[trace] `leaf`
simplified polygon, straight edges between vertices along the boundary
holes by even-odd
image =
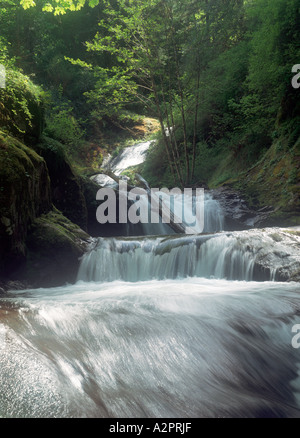
[[[21,6],[25,9],[29,9],[31,7],[36,6],[36,3],[32,0],[21,0],[20,2]]]
[[[49,12],[53,12],[54,8],[53,7],[50,3],[48,3],[41,9],[44,11]]]
[[[100,0],[89,0],[89,6],[93,8],[98,5],[99,1]]]

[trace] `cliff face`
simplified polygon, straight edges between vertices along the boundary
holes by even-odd
[[[39,142],[34,147],[35,151],[46,161],[50,179],[52,197],[52,201],[56,208],[62,212],[68,219],[86,231],[88,228],[88,224],[86,200],[84,195],[83,184],[80,178],[75,173],[66,156],[64,148],[62,144],[55,140],[47,137],[42,137]]]
[[[64,154],[62,145],[55,145],[55,140],[41,137],[44,125],[43,106],[40,90],[31,83],[22,73],[10,72],[8,76],[8,86],[0,91],[0,291],[9,288],[16,288],[19,280],[21,286],[56,286],[75,281],[80,257],[84,253],[89,237],[81,228],[87,229],[87,207],[80,179],[75,175]]]
[[[26,256],[26,241],[29,225],[41,214],[50,211],[51,207],[51,201],[50,182],[47,167],[45,161],[39,155],[19,141],[12,137],[6,134],[0,133],[0,272],[1,276],[7,277],[21,265]]]

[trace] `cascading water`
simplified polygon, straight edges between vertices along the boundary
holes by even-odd
[[[154,239],[132,240],[128,241],[119,239],[99,239],[95,248],[83,258],[79,271],[78,280],[89,281],[111,281],[115,280],[136,281],[142,281],[154,279],[171,279],[191,277],[218,278],[226,278],[234,280],[252,280],[255,261],[251,252],[244,249],[237,238],[233,236],[222,235],[214,238],[204,237],[194,237],[175,239],[166,239],[160,238]],[[113,265],[115,270],[110,270]]]
[[[109,238],[94,239],[89,252],[82,257],[77,284],[55,288],[11,292],[0,299],[0,417],[35,417],[162,418],[233,417],[300,417],[300,363],[299,352],[293,343],[293,327],[300,323],[299,282],[275,282],[292,267],[296,272],[300,264],[300,237],[289,230],[275,229],[222,232],[224,225],[222,210],[208,193],[205,204],[205,234],[166,236],[164,230],[159,230],[160,236]]]
[[[296,240],[290,239],[288,233],[281,232],[281,245],[277,244],[278,234],[274,233],[274,229],[267,229],[263,232],[256,230],[247,230],[249,231],[199,235],[130,239],[104,239],[100,238],[94,242],[92,248],[82,259],[78,275],[78,280],[87,281],[106,281],[121,280],[134,282],[156,279],[177,279],[191,277],[251,281],[255,280],[266,281],[274,281],[282,267],[282,258],[287,266],[298,265],[300,261],[299,247],[300,239]],[[110,266],[114,266],[113,272]]]
[[[130,167],[144,162],[146,157],[146,153],[153,142],[149,141],[125,148],[118,156],[109,158],[105,163],[103,167],[110,170],[117,176],[121,176],[122,173]],[[224,230],[225,219],[219,202],[214,199],[208,191],[206,191],[204,200],[205,204],[204,213],[204,229],[198,224],[193,228],[195,233],[208,233]],[[138,226],[128,223],[125,228],[125,235],[129,236],[144,235],[167,235],[174,234],[174,231],[168,223],[163,223],[161,219],[160,224],[146,223],[140,224]],[[170,201],[169,196],[165,194],[165,202],[171,206],[171,211],[178,216],[181,216],[182,204],[182,195],[172,196]],[[108,176],[102,174],[92,177],[101,187],[117,187],[117,183]],[[186,228],[195,221],[195,212],[185,211],[185,217],[182,222]],[[150,201],[146,195],[140,199],[145,205],[146,211],[151,209]],[[146,186],[150,190],[146,181],[141,178]]]
[[[300,319],[299,285],[295,283],[251,282],[187,278],[172,280],[156,280],[132,283],[122,281],[91,283],[80,282],[76,284],[54,289],[17,292],[1,301],[0,346],[0,417],[49,417],[146,418],[245,417],[300,417],[300,368],[299,351],[291,347],[292,328]]]
[[[213,198],[210,193],[206,191],[205,195],[204,218],[204,228],[203,233],[210,233],[225,230],[225,220],[223,212],[219,202],[214,199]]]
[[[181,226],[182,224],[182,233],[185,233],[187,228],[192,230],[194,234],[201,233],[212,233],[224,230],[224,216],[220,207],[220,205],[209,193],[205,193],[204,198],[204,224],[198,222],[195,218],[195,212],[192,208],[191,210],[184,209],[184,213],[182,216],[183,195],[176,196],[170,195],[166,195],[162,198],[165,204],[176,217],[182,217]],[[160,222],[157,224],[153,223],[149,220],[147,223],[133,224],[127,223],[125,236],[135,236],[139,235],[144,236],[148,236],[163,235],[167,236],[176,233],[169,223],[164,223],[160,217]],[[149,200],[148,196],[142,196],[138,202],[143,204],[145,210],[148,211],[148,215],[150,218],[151,206],[151,200]],[[193,202],[195,203],[195,197]]]
[[[108,158],[103,165],[103,167],[111,170],[115,175],[120,176],[122,172],[130,167],[135,166],[144,162],[146,157],[147,152],[152,143],[151,141],[147,141],[126,148],[119,154],[115,157],[108,157]],[[100,174],[92,178],[101,186],[115,186],[116,182],[106,175]]]

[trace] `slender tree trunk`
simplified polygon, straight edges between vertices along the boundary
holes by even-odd
[[[179,180],[182,187],[184,186],[183,179],[181,171],[181,166],[179,166],[180,162],[179,160],[179,156],[177,146],[177,142],[176,138],[174,134],[174,120],[172,111],[172,107],[170,105],[170,111],[171,113],[169,118],[168,106],[166,101],[163,82],[162,78],[160,78],[161,84],[161,89],[163,100],[163,101],[165,108],[167,127],[168,131],[168,135],[170,139],[170,144],[173,158],[174,162],[174,166],[176,170],[178,177]],[[170,116],[171,118],[171,124],[170,121]]]
[[[193,139],[192,154],[192,164],[191,179],[193,182],[195,171],[196,149],[197,126],[198,119],[199,101],[200,81],[200,69],[198,69],[197,76],[197,89],[195,106],[194,125]]]
[[[152,87],[154,91],[154,93],[155,101],[159,119],[160,124],[164,142],[165,148],[167,155],[168,161],[170,165],[171,170],[175,185],[176,185],[176,177],[172,160],[171,159],[170,151],[170,147],[167,135],[166,135],[164,123],[159,100],[157,89],[155,82],[153,77],[152,83]]]
[[[172,90],[171,83],[169,83],[169,103],[170,113],[172,125],[173,128],[172,133],[175,149],[177,159],[180,164],[180,157],[177,139],[176,136],[176,130],[174,117],[173,108],[173,103]],[[171,78],[171,75],[169,70],[169,78]]]
[[[175,185],[177,184],[177,178],[183,188],[182,178],[180,170],[174,154],[174,149],[171,141],[169,141],[170,137],[168,137],[166,133],[163,114],[161,109],[161,105],[158,93],[157,82],[156,84],[155,77],[156,72],[150,67],[149,71],[151,79],[151,89],[153,90],[156,107],[163,137],[164,144],[171,170]],[[153,51],[154,50],[151,44],[145,35],[144,36],[145,46],[148,60],[149,62],[149,66],[151,66],[153,62],[153,57],[151,54],[151,47]],[[165,96],[162,78],[160,76],[160,91],[162,92],[163,98],[165,104]],[[170,133],[170,128],[168,114],[167,116],[167,124]],[[159,59],[157,53],[155,59]]]
[[[166,4],[166,12],[170,21],[171,35],[171,40],[173,48],[175,63],[175,72],[177,81],[178,91],[180,99],[180,109],[182,122],[184,147],[185,156],[186,172],[186,177],[185,182],[188,184],[190,180],[190,164],[188,146],[187,132],[186,119],[184,105],[184,94],[180,74],[180,69],[178,55],[178,48],[176,43],[175,36],[174,36],[176,32],[174,28],[174,21],[172,12],[170,8],[169,9]]]

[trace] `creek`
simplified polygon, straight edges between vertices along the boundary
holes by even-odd
[[[202,234],[176,235],[163,225],[153,230],[147,223],[139,236],[101,237],[93,239],[89,250],[82,258],[76,283],[55,288],[12,291],[0,299],[0,417],[7,418],[79,417],[114,418],[300,417],[300,350],[292,347],[293,328],[300,320],[299,283],[282,281],[283,269],[300,263],[299,238],[285,229],[260,229],[228,231],[219,203],[207,192],[205,200],[205,228]],[[147,149],[145,145],[132,147],[114,162],[117,172],[139,161]]]

